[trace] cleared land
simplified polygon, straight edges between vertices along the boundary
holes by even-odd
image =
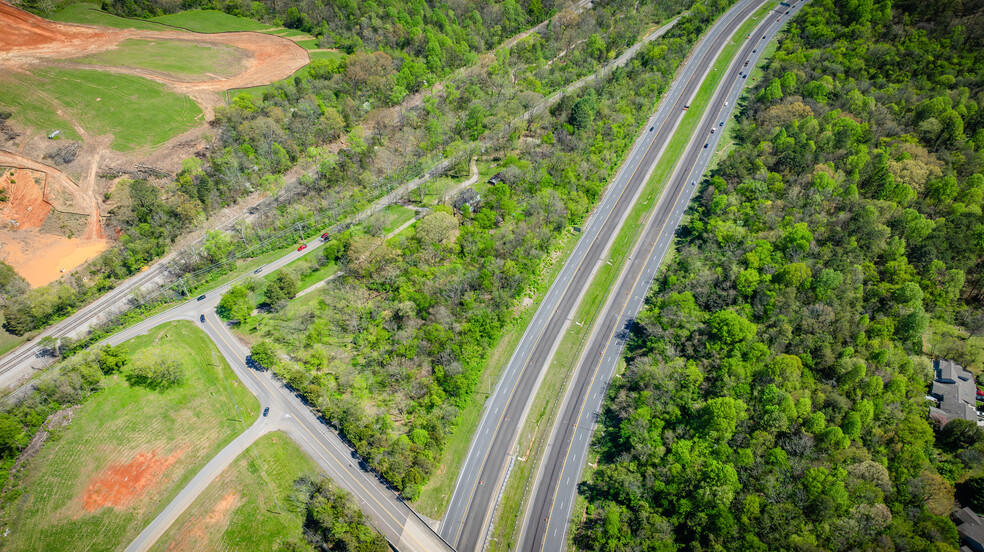
[[[141,77],[92,70],[47,68],[34,70],[31,74],[8,74],[0,79],[0,97],[4,97],[3,103],[16,103],[13,120],[30,126],[36,114],[43,112],[61,112],[94,135],[113,135],[112,148],[119,151],[131,151],[139,148],[159,146],[172,137],[201,123],[202,111],[190,97],[167,90],[164,85]]]
[[[30,490],[8,509],[11,532],[5,539],[5,549],[59,551],[123,549],[199,469],[258,415],[258,402],[241,384],[207,336],[190,322],[177,322],[161,326],[122,345],[131,353],[181,360],[188,380],[179,387],[159,392],[127,383],[126,374],[105,379],[107,388],[90,398],[77,412],[73,421],[31,461],[22,488]]]
[[[270,25],[265,24],[252,19],[230,15],[216,10],[191,10],[183,12],[151,18],[150,21],[181,28],[200,33],[216,33],[238,31],[265,31],[271,29]]]
[[[93,3],[80,3],[67,6],[49,17],[52,21],[119,28],[127,28],[151,30],[167,30],[166,26],[144,20],[122,18],[102,11],[98,5]]]
[[[293,490],[293,484],[301,475],[313,475],[320,472],[318,466],[283,432],[275,432],[263,436],[229,466],[161,538],[152,550],[164,552],[178,552],[198,550],[249,552],[259,550],[275,550],[282,540],[301,537],[304,514],[289,498]]]
[[[187,41],[163,40],[126,39],[113,49],[90,56],[74,59],[75,63],[80,63],[156,71],[176,79],[188,81],[201,80],[205,78],[219,78],[232,76],[239,72],[242,60],[246,56],[246,52],[234,47],[218,44],[199,44]]]

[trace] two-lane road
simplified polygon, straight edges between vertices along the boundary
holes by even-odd
[[[721,17],[697,46],[661,102],[656,113],[645,127],[623,166],[609,187],[570,257],[542,302],[489,400],[464,463],[441,528],[441,535],[459,550],[481,550],[484,544],[497,496],[502,484],[510,454],[544,372],[591,279],[601,263],[607,261],[608,251],[682,117],[717,55],[726,44],[730,36],[766,0],[742,0]]]
[[[425,523],[378,477],[368,469],[338,435],[323,423],[301,400],[270,373],[249,369],[245,362],[248,352],[215,314],[214,309],[220,295],[215,294],[206,300],[186,302],[162,314],[122,331],[108,339],[108,343],[115,345],[142,334],[160,324],[176,320],[189,320],[201,327],[215,344],[246,387],[259,398],[261,408],[270,407],[267,418],[260,415],[248,429],[208,463],[160,514],[128,547],[128,552],[147,551],[207,487],[209,483],[251,443],[268,431],[283,430],[295,440],[339,486],[352,494],[362,510],[385,537],[397,550],[420,552],[451,550],[429,526]]]
[[[747,79],[748,70],[754,66],[764,47],[803,3],[799,1],[791,7],[770,11],[765,19],[747,39],[723,78],[716,93],[692,138],[646,228],[593,330],[553,429],[533,489],[533,501],[524,518],[520,550],[533,552],[563,550],[567,540],[571,513],[595,423],[608,385],[621,357],[629,327],[642,307],[652,281],[669,248],[689,202],[696,190],[696,184],[709,163],[725,122],[728,118]]]

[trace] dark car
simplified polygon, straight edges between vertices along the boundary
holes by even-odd
[[[650,132],[654,130],[654,127],[650,127],[649,132],[650,130]]]
[[[197,298],[198,301],[201,301],[205,299],[207,295],[203,294],[198,297]]]
[[[302,251],[307,248],[307,245],[305,243],[297,248],[297,251]]]
[[[766,39],[766,35],[763,35],[762,39],[764,40]]]
[[[265,407],[263,411],[263,417],[267,417],[269,413],[270,408],[269,407]]]
[[[255,269],[253,273],[253,274],[257,274],[261,272],[263,268],[264,267],[260,267],[256,269]]]
[[[692,181],[691,185],[694,186],[695,186],[696,182],[697,181]]]
[[[757,53],[757,49],[753,49],[753,53]]]
[[[201,314],[200,317],[200,321],[201,323],[205,323],[206,319],[204,314]]]
[[[744,77],[741,77],[747,79],[747,75],[748,74],[742,76]]]
[[[709,143],[705,143],[704,148],[706,149],[708,147]]]
[[[720,123],[719,121],[719,126],[722,126],[723,128],[724,123],[722,120]]]
[[[688,110],[689,108],[689,104],[684,106],[684,110]]]

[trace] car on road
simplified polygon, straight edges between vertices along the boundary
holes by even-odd
[[[766,39],[766,35],[763,35],[762,39],[764,40]]]
[[[757,53],[757,49],[753,49],[753,53]]]
[[[711,128],[710,133],[710,134],[714,134],[715,130],[715,128]]]
[[[200,321],[201,323],[205,323],[206,319],[204,314],[201,314],[200,317]]]
[[[198,297],[197,298],[198,301],[201,301],[205,299],[207,295],[203,294]]]
[[[265,407],[263,411],[263,417],[267,417],[269,413],[270,408],[269,407]]]
[[[695,186],[696,182],[695,180],[693,181],[692,181],[691,185],[694,186]]]
[[[709,143],[705,143],[704,148],[705,150],[708,147]]]
[[[654,127],[650,127],[649,131],[652,132],[654,129]]]
[[[257,274],[261,272],[263,268],[264,267],[260,267],[256,269],[255,269],[253,273],[253,274]]]
[[[720,121],[722,122],[719,122],[719,126],[723,127],[724,123],[724,121]]]
[[[329,238],[329,234],[330,233],[326,232],[321,235],[321,239],[326,240],[330,239]]]
[[[297,251],[302,251],[307,248],[307,245],[305,244],[303,244],[297,248]]]
[[[689,105],[688,103],[687,105],[685,105],[683,109],[684,109],[684,111],[688,110],[690,106]]]

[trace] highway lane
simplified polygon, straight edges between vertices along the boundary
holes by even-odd
[[[748,68],[753,67],[766,44],[803,4],[798,2],[791,7],[773,10],[748,38],[730,66],[695,133],[667,188],[632,255],[630,263],[623,272],[593,331],[550,437],[533,489],[531,506],[524,518],[520,539],[522,551],[563,550],[567,541],[569,524],[577,488],[594,428],[609,382],[621,356],[630,325],[642,307],[652,281],[673,239],[686,207],[696,190],[695,184],[710,161],[721,132],[710,133],[712,128],[719,131],[729,116],[747,79]]]
[[[215,344],[246,387],[258,397],[261,408],[270,407],[269,417],[260,416],[245,432],[210,461],[141,534],[131,544],[128,551],[148,550],[154,543],[221,471],[253,441],[268,431],[283,430],[305,450],[340,487],[351,493],[362,510],[393,546],[399,550],[417,552],[451,550],[429,526],[411,510],[383,480],[368,469],[341,438],[324,423],[292,392],[269,372],[246,368],[245,360],[248,352],[213,311],[220,298],[217,294],[202,301],[189,301],[165,313],[122,331],[105,341],[115,345],[146,332],[160,324],[175,320],[189,320],[201,327]],[[200,322],[202,313],[207,317],[205,323]]]
[[[645,127],[623,166],[607,190],[596,211],[584,228],[580,240],[538,309],[486,405],[483,417],[474,436],[441,527],[441,535],[460,550],[478,550],[483,547],[495,500],[501,485],[510,453],[547,365],[581,299],[587,285],[602,262],[606,261],[609,248],[673,133],[704,75],[711,70],[711,62],[732,32],[762,4],[765,0],[742,0],[720,18],[699,43],[660,103],[660,107]]]

